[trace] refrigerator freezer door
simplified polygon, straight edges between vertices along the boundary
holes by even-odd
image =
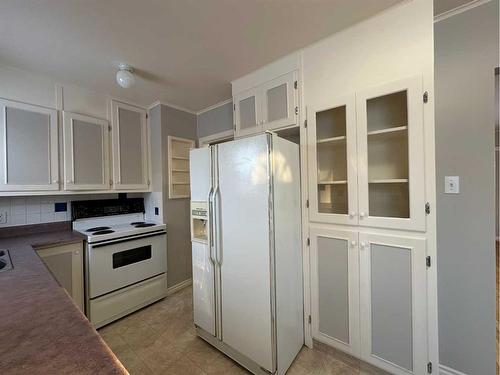
[[[221,293],[222,341],[268,371],[274,372],[273,335],[272,311],[271,307],[270,234],[269,199],[270,195],[268,135],[264,135],[242,139],[218,145],[218,186],[215,196],[216,213],[220,223],[217,232],[220,237],[217,260],[221,265]]]
[[[214,286],[214,268],[211,262],[209,252],[209,248],[207,244],[193,241],[192,244],[193,282],[193,298],[194,320],[195,324],[211,334],[215,336],[215,315]]]
[[[193,290],[194,323],[206,331],[215,336],[215,281],[214,277],[215,269],[210,250],[213,236],[211,236],[210,229],[213,221],[209,214],[207,224],[207,243],[192,241]],[[207,207],[209,206],[209,195],[212,191],[212,171],[211,148],[199,148],[190,151],[190,162],[191,202],[205,202]]]

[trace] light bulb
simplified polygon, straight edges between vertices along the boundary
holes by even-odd
[[[124,64],[120,64],[119,68],[120,68],[116,75],[116,80],[119,85],[124,88],[128,88],[132,86],[135,82],[135,78],[132,72],[132,68],[129,66]]]

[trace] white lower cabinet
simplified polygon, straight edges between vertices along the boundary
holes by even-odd
[[[427,373],[427,345],[426,264],[426,248],[424,239],[395,235],[383,235],[352,230],[337,230],[318,226],[310,228],[311,246],[313,316],[312,323],[314,339],[325,343],[359,358],[393,374],[409,374],[422,375]]]
[[[37,253],[50,271],[61,287],[65,289],[82,312],[84,311],[84,292],[83,269],[83,252],[82,243],[69,244],[51,247],[49,248],[37,249]]]

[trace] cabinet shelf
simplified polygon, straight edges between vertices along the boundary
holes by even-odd
[[[172,172],[189,173],[190,171],[187,169],[172,169]]]
[[[372,184],[387,184],[404,183],[408,183],[408,179],[376,179],[372,180],[369,180],[369,183]]]
[[[346,136],[338,136],[336,137],[326,138],[318,140],[317,143],[318,144],[331,143],[337,142],[341,142],[346,140]]]
[[[379,130],[371,131],[367,133],[368,136],[379,135],[388,134],[392,134],[405,131],[409,128],[406,126],[401,126],[399,127],[393,127]]]
[[[337,180],[335,181],[320,181],[319,180],[318,185],[340,185],[347,184],[347,180]]]
[[[172,185],[190,185],[190,183],[188,182],[172,182]]]
[[[170,158],[174,159],[179,160],[189,160],[189,157],[179,156],[173,156]]]

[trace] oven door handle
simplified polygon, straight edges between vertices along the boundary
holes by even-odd
[[[128,237],[123,237],[118,239],[105,241],[101,242],[93,243],[88,244],[94,249],[97,248],[116,244],[125,242],[129,242],[135,240],[147,238],[156,236],[165,235],[166,235],[166,231],[164,230],[160,230],[162,231],[159,231],[147,233],[143,235],[135,235]]]

